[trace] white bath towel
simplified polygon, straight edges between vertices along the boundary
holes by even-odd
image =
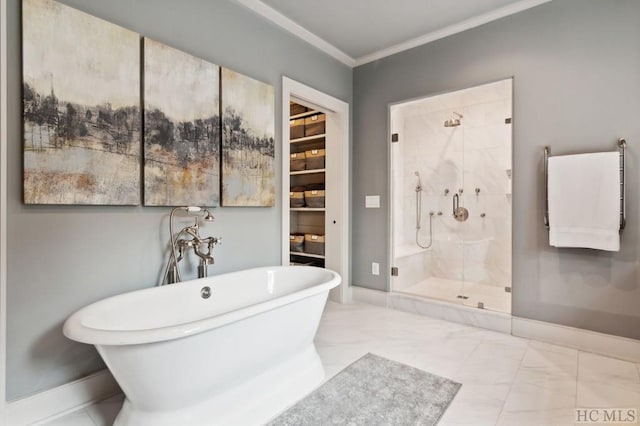
[[[579,247],[619,252],[620,203],[620,161],[618,152],[599,153],[559,156],[551,156],[548,163],[549,241],[551,246],[560,247]]]

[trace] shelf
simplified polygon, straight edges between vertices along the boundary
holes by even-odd
[[[309,208],[303,207],[301,208],[291,208],[288,210],[293,211],[300,211],[319,212],[323,212],[327,210],[324,208]]]
[[[307,117],[315,115],[322,114],[322,111],[312,110],[310,111],[306,111],[306,112],[290,116],[290,120],[293,120]]]
[[[326,168],[325,170],[324,168],[322,169],[303,170],[301,171],[292,171],[291,170],[290,175],[301,175],[319,173],[325,173]]]
[[[291,144],[304,142],[313,140],[318,139],[325,138],[325,133],[317,135],[304,137],[303,138],[291,139],[290,142]]]
[[[305,257],[321,259],[325,259],[325,256],[323,255],[319,255],[306,253],[300,252],[290,252],[290,255],[295,256],[301,256]]]

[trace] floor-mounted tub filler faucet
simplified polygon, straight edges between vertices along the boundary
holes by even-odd
[[[200,226],[200,219],[210,223],[214,218],[210,211],[206,208],[195,206],[175,207],[171,212],[169,217],[170,239],[170,256],[166,266],[164,276],[161,285],[177,283],[182,281],[179,267],[179,263],[185,256],[189,249],[193,249],[195,254],[200,258],[198,269],[198,278],[202,278],[208,276],[208,266],[214,263],[212,255],[213,247],[217,244],[221,243],[221,238],[213,237],[201,237],[199,232]],[[174,215],[179,212],[184,212],[195,220],[194,224],[184,227],[176,234],[174,234],[173,227],[173,221]]]

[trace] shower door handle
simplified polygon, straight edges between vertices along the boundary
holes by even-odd
[[[456,217],[458,208],[459,208],[459,196],[456,192],[453,197],[453,216]]]

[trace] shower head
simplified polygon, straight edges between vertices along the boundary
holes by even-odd
[[[453,111],[451,117],[451,119],[445,120],[444,125],[444,127],[456,127],[461,125],[461,120],[459,119],[463,118],[463,115]],[[456,116],[458,117],[456,119],[455,115]]]
[[[418,181],[416,185],[415,190],[417,192],[423,191],[422,190],[422,188],[420,175],[418,171],[415,171],[414,173],[416,177],[417,175]]]

